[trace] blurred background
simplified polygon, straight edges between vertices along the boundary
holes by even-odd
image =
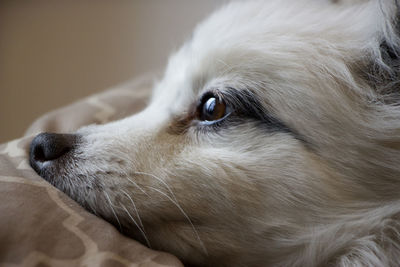
[[[190,35],[195,25],[204,18],[214,9],[222,4],[225,0],[101,0],[0,0],[0,143],[20,137],[35,118],[51,110],[83,97],[103,90],[141,74],[163,70],[169,54],[180,46]]]

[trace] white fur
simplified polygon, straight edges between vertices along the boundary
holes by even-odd
[[[150,105],[139,114],[110,124],[86,127],[77,132],[82,136],[82,143],[60,173],[65,181],[56,185],[78,201],[115,224],[120,224],[126,233],[140,239],[154,248],[172,252],[186,263],[204,266],[400,266],[399,216],[400,206],[400,114],[398,88],[384,81],[388,77],[396,84],[396,70],[386,62],[381,49],[382,41],[395,51],[399,51],[399,38],[396,32],[396,3],[392,1],[347,1],[336,3],[308,0],[237,1],[222,8],[197,27],[191,39],[171,57],[163,79],[156,85]],[[300,137],[281,131],[269,131],[251,119],[242,120],[240,124],[228,125],[221,129],[200,131],[195,121],[191,121],[184,132],[176,133],[171,132],[177,116],[184,116],[203,93],[213,88],[223,90],[229,87],[239,90],[250,90],[260,97],[262,108],[283,122]]]

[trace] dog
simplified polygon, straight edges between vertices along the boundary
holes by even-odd
[[[170,57],[164,76],[155,85],[149,105],[138,114],[106,124],[83,127],[73,134],[42,133],[35,137],[30,147],[30,163],[38,174],[92,212],[112,223],[124,233],[152,248],[169,252],[180,258],[188,266],[400,266],[400,39],[400,10],[398,1],[381,0],[361,1],[271,0],[227,3],[196,28],[191,39]]]

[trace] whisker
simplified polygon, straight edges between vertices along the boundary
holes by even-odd
[[[97,216],[99,216],[97,212],[96,211],[96,210],[91,204],[89,201],[86,201],[87,204],[93,213]]]
[[[118,223],[120,229],[122,232],[122,227],[119,220],[117,215],[116,214],[115,209],[114,211],[113,205],[109,196],[107,192],[105,191],[102,192],[105,194],[105,195],[109,203],[109,205]]]
[[[169,196],[165,193],[158,189],[150,186],[147,187],[158,192],[168,198],[182,213],[188,221],[190,224],[200,244],[206,255],[208,255],[208,252],[196,229],[194,225],[189,217],[177,201],[175,201]]]
[[[136,226],[138,228],[142,235],[144,237],[147,244],[150,249],[151,247],[151,245],[146,235],[146,234],[142,228],[138,225],[136,221],[129,212],[125,206],[121,203],[121,206],[125,211]]]
[[[122,190],[121,190],[130,200],[134,208],[136,214],[138,218],[140,226],[143,228],[144,231],[144,227],[141,219],[137,208],[132,198],[131,197],[126,191]]]
[[[130,179],[131,178],[126,177],[128,180],[130,182],[134,185],[143,193],[148,196],[148,194],[142,189],[144,188],[142,188],[135,182]]]
[[[171,194],[173,198],[175,201],[176,203],[177,201],[177,200],[175,195],[169,186],[165,181],[158,177],[152,174],[147,173],[143,172],[135,172],[135,174],[138,174],[147,175],[154,178],[159,181],[164,185],[165,185],[168,190]]]

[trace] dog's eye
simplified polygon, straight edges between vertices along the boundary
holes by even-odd
[[[203,121],[215,121],[224,117],[226,113],[226,105],[222,98],[213,94],[209,94],[211,95],[206,95],[202,100],[198,110],[199,114],[199,119]]]

